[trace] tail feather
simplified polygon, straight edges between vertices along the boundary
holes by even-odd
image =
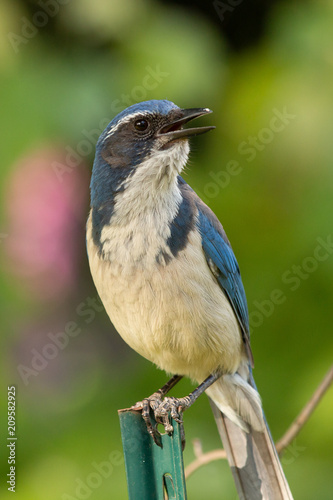
[[[273,442],[266,422],[262,431],[256,431],[251,428],[249,433],[232,421],[222,413],[212,400],[210,400],[211,405],[216,422],[234,479],[240,500],[292,500],[293,498],[283,471]]]
[[[224,375],[219,379],[210,387],[206,389],[206,393],[214,402],[221,412],[245,431],[249,432],[250,428],[261,432],[265,427],[260,397],[258,391],[248,382],[249,374],[248,370],[246,375],[247,379],[243,378],[239,373]]]

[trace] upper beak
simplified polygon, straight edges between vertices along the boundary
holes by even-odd
[[[205,108],[191,108],[189,109],[182,109],[183,116],[175,120],[164,126],[158,131],[158,135],[165,137],[167,137],[170,141],[176,139],[202,134],[216,128],[213,126],[209,126],[192,128],[188,128],[184,129],[182,126],[191,120],[206,114],[212,113],[211,109]]]

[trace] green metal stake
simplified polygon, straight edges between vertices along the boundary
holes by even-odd
[[[175,432],[170,436],[166,434],[161,436],[161,447],[156,445],[148,432],[140,411],[131,409],[118,410],[121,429],[129,496],[129,500],[187,500],[180,430],[180,425],[171,418],[171,422]]]

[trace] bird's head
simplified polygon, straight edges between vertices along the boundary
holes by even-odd
[[[162,152],[170,155],[172,149],[186,148],[188,137],[204,133],[214,128],[210,126],[191,128],[183,128],[192,119],[212,112],[207,108],[181,109],[172,102],[165,100],[152,100],[132,105],[117,115],[109,124],[99,138],[97,145],[97,150],[110,166],[118,167],[130,165],[134,167],[146,159]]]
[[[147,168],[147,160],[156,170],[156,175],[162,175],[162,171],[157,171],[163,165],[168,165],[169,170],[175,170],[174,174],[177,175],[185,165],[189,153],[188,138],[192,136],[204,133],[214,128],[213,126],[185,128],[185,126],[190,120],[212,112],[207,108],[201,108],[181,109],[172,102],[165,100],[151,100],[132,105],[117,115],[109,124],[99,138],[96,148],[96,153],[92,183],[92,195],[95,186],[97,190],[106,182],[111,189],[117,191],[125,181],[141,168],[150,171],[150,175],[154,174],[151,167]]]

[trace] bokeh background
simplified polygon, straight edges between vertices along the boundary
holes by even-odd
[[[97,136],[118,111],[137,101],[165,97],[183,107],[209,107],[215,111],[201,123],[217,125],[215,132],[193,139],[190,165],[184,177],[221,219],[232,243],[241,268],[249,303],[256,379],[274,438],[281,436],[315,389],[332,362],[333,251],[332,244],[333,176],[333,2],[328,0],[288,1],[236,1],[80,0],[0,1],[1,169],[0,250],[2,266],[1,281],[1,498],[7,497],[6,400],[7,386],[17,384],[17,500],[126,499],[127,493],[117,409],[127,407],[160,387],[167,376],[129,349],[114,331],[98,300],[89,272],[85,249],[85,222],[89,207],[89,179]],[[295,499],[333,499],[332,450],[332,392],[328,392],[313,416],[284,454],[283,463]],[[215,462],[198,470],[188,481],[188,499],[236,499],[236,493],[227,463]],[[191,440],[200,437],[204,452],[221,446],[205,396],[184,416],[188,443],[184,455],[185,465],[194,459]],[[192,389],[190,381],[183,381],[173,393],[182,396]],[[106,461],[104,477],[98,467]]]

